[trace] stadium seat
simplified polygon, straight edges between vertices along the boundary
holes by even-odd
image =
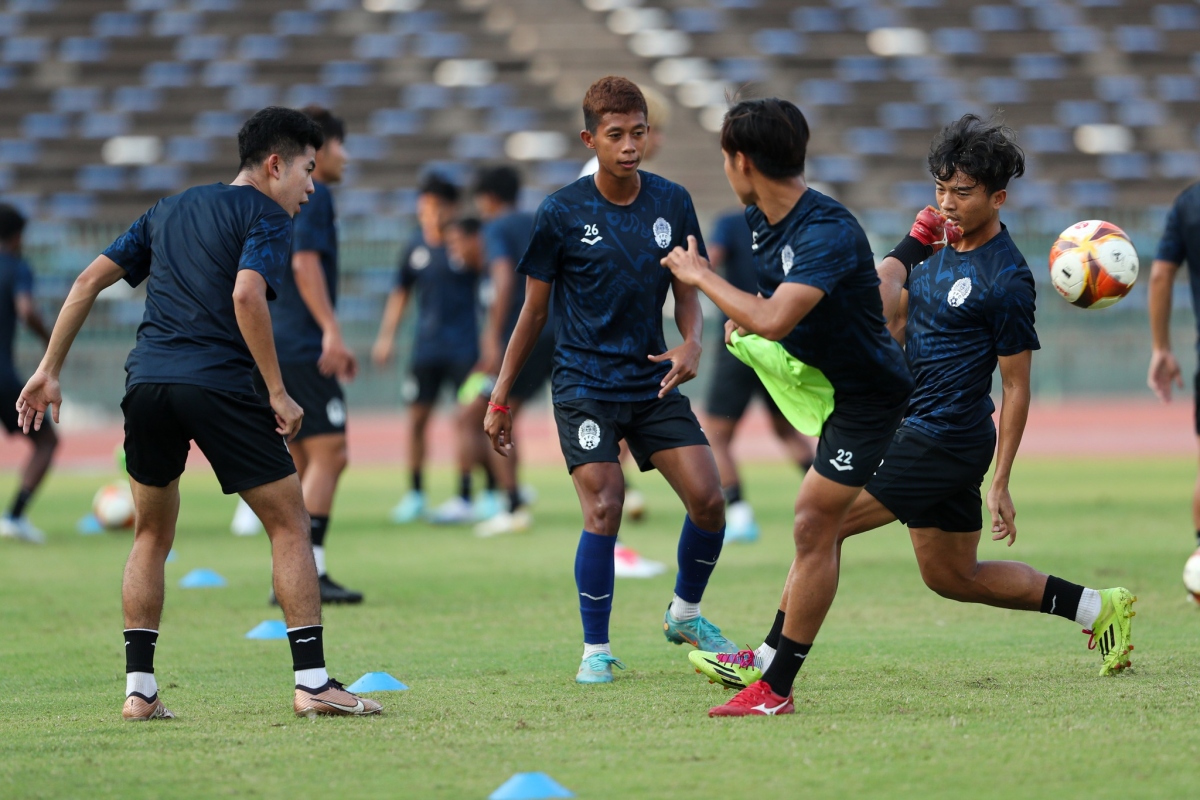
[[[1047,53],[1019,53],[1013,57],[1013,69],[1016,77],[1026,80],[1061,80],[1066,74],[1066,65],[1062,55]]]
[[[355,57],[365,59],[392,59],[400,57],[403,52],[403,36],[393,33],[365,33],[356,37],[352,45],[352,52]]]
[[[406,108],[419,109],[440,109],[449,107],[451,103],[451,92],[449,88],[433,84],[423,83],[425,84],[410,84],[401,91],[401,101]]]
[[[739,84],[763,82],[768,79],[768,71],[764,59],[753,57],[722,58],[717,65],[718,72],[723,80],[730,83]]]
[[[1059,124],[1070,127],[1075,127],[1087,124],[1100,124],[1108,121],[1107,113],[1103,104],[1095,100],[1061,100],[1056,103],[1055,110],[1055,117]]]
[[[501,83],[495,83],[482,86],[468,86],[461,89],[460,102],[467,108],[475,109],[484,108],[498,108],[512,104],[516,93],[512,85]]]
[[[31,139],[62,139],[69,135],[70,128],[68,115],[60,113],[46,112],[36,112],[25,115],[22,121],[22,132],[25,137]]]
[[[971,11],[972,24],[976,29],[987,32],[1010,31],[1021,31],[1026,27],[1021,8],[1008,5],[981,5],[974,7]]]
[[[80,112],[96,110],[103,103],[104,93],[102,88],[89,86],[70,86],[56,89],[51,96],[51,106],[54,111],[67,113],[74,112]]]
[[[227,49],[227,36],[213,34],[207,35],[184,36],[178,39],[175,52],[176,58],[182,61],[210,61],[219,59],[224,57]]]
[[[44,37],[21,36],[14,36],[5,39],[0,50],[0,60],[10,63],[36,63],[46,60],[48,49],[48,42]]]
[[[1019,208],[1050,208],[1057,205],[1057,185],[1053,182],[1024,179],[1020,179],[1009,185],[1009,201]]]
[[[460,133],[452,136],[450,149],[451,155],[458,159],[467,160],[481,160],[498,159],[504,156],[503,141],[499,136],[487,133]]]
[[[1200,9],[1194,5],[1174,4],[1160,4],[1154,6],[1152,10],[1152,18],[1156,26],[1165,31],[1195,30],[1200,29]]]
[[[157,88],[142,86],[123,86],[115,89],[113,93],[112,110],[122,112],[140,112],[145,113],[157,111],[162,107],[162,92]]]
[[[1120,51],[1127,53],[1152,53],[1160,51],[1163,47],[1163,37],[1161,31],[1154,27],[1142,25],[1122,25],[1116,27],[1113,35],[1114,41]]]
[[[721,31],[725,24],[723,15],[719,9],[690,7],[675,10],[673,17],[675,29],[688,33],[715,33]]]
[[[817,6],[804,6],[793,11],[791,16],[792,26],[807,33],[833,33],[843,31],[845,27],[841,14],[838,9]]]
[[[908,102],[886,102],[880,104],[877,111],[878,117],[883,127],[894,130],[918,130],[931,127],[931,119],[928,108],[921,104]]]
[[[535,171],[535,176],[538,183],[544,186],[559,187],[570,183],[577,179],[582,165],[580,161],[574,160],[549,160],[539,163]],[[527,210],[534,210],[542,198],[538,196],[531,205],[530,201],[531,194],[541,194],[529,187],[523,187],[520,203],[521,207]]]
[[[942,77],[944,61],[935,56],[903,56],[890,59],[893,73],[900,80],[911,82],[940,80]]]
[[[275,61],[283,59],[288,51],[286,40],[282,36],[267,34],[246,34],[239,39],[237,49],[237,58],[252,61]]]
[[[67,37],[61,41],[58,54],[59,60],[68,63],[94,63],[104,61],[108,56],[108,42],[104,39],[98,38],[73,36]]]
[[[882,5],[866,4],[848,10],[850,25],[855,31],[866,32],[881,28],[897,28],[902,26],[903,18],[897,9]]]
[[[369,131],[376,136],[405,136],[417,134],[422,130],[424,122],[420,111],[409,109],[389,108],[387,109],[377,109],[371,113],[369,121]]]
[[[1162,177],[1173,180],[1192,180],[1200,177],[1200,152],[1188,150],[1181,151],[1168,151],[1160,153],[1158,163],[1158,172]]]
[[[524,107],[493,108],[488,115],[486,129],[498,133],[507,133],[525,130],[537,129],[540,125],[540,115],[537,109]]]
[[[127,115],[120,112],[91,112],[83,115],[78,127],[79,136],[86,139],[106,139],[127,134],[131,131],[131,124]]]
[[[1024,126],[1019,133],[1018,143],[1030,153],[1067,153],[1073,150],[1070,133],[1067,129],[1060,126],[1035,124]]]
[[[1107,102],[1116,103],[1134,100],[1146,96],[1146,87],[1144,79],[1135,75],[1104,75],[1095,79],[1095,91],[1096,97]]]
[[[212,61],[205,65],[201,74],[201,84],[210,87],[227,87],[247,84],[254,79],[254,65],[245,61]]]
[[[0,163],[12,165],[31,165],[37,163],[39,159],[40,149],[38,142],[26,139],[0,139]]]
[[[962,80],[950,78],[939,80],[916,83],[913,87],[916,100],[923,104],[934,104],[955,103],[963,100],[966,93]]]
[[[288,90],[284,102],[288,107],[299,108],[312,104],[331,108],[337,105],[338,92],[334,87],[305,84],[295,84]]]
[[[381,205],[383,193],[378,189],[346,189],[339,193],[337,200],[337,209],[340,217],[353,217],[372,216],[378,213]]]
[[[793,29],[775,28],[756,30],[751,37],[751,44],[757,52],[765,56],[790,56],[803,54],[807,47],[807,40],[803,35]]]
[[[1029,95],[1028,85],[1023,81],[1017,78],[997,76],[980,78],[977,85],[979,96],[986,103],[995,105],[1018,104],[1027,102]]]
[[[1067,182],[1067,199],[1069,204],[1078,208],[1091,208],[1104,209],[1113,205],[1116,194],[1114,185],[1107,180],[1081,179]]]
[[[23,18],[18,14],[0,12],[0,37],[7,37],[14,36],[21,32],[22,28]]]
[[[801,105],[812,106],[843,105],[850,104],[854,100],[853,86],[840,80],[828,79],[810,79],[803,82],[799,87],[799,100]]]
[[[424,34],[417,39],[416,46],[416,54],[423,58],[435,58],[439,59],[460,57],[467,52],[469,44],[468,40],[463,34],[455,32],[430,32]]]
[[[135,172],[134,183],[138,191],[155,192],[173,191],[185,183],[187,175],[185,167],[178,164],[152,164],[138,167]]]
[[[887,79],[887,71],[884,59],[874,56],[844,56],[838,58],[835,63],[835,73],[840,80],[850,82],[879,82]]]
[[[897,181],[892,188],[892,196],[896,205],[906,209],[918,209],[935,202],[934,187],[931,180],[911,181]]]
[[[122,191],[126,184],[125,178],[126,172],[125,168],[120,166],[99,164],[90,164],[82,167],[78,170],[76,177],[76,184],[81,191],[88,192]]]
[[[444,16],[440,11],[420,10],[407,13],[392,15],[391,30],[396,33],[409,34],[426,34],[437,30],[444,24]]]
[[[254,112],[264,107],[277,104],[280,96],[279,87],[269,84],[249,84],[231,86],[226,95],[225,105],[229,110]],[[288,104],[295,106],[299,104]]]
[[[384,137],[380,136],[357,134],[347,134],[345,144],[347,150],[356,161],[379,161],[387,158],[389,153],[388,140]]]
[[[189,64],[171,61],[173,62],[153,62],[145,66],[142,71],[143,83],[150,87],[185,87],[191,85],[193,74],[192,68]]]
[[[1080,25],[1056,30],[1051,33],[1051,39],[1056,49],[1065,54],[1083,54],[1096,52],[1102,49],[1104,45],[1104,36],[1098,29],[1088,26]]]
[[[96,203],[95,198],[91,194],[75,192],[57,192],[51,196],[48,209],[50,216],[62,219],[77,219],[84,220],[92,218],[95,213]]]
[[[842,155],[816,155],[808,159],[808,172],[813,180],[829,183],[852,183],[861,180],[863,170],[861,160],[854,156]]]
[[[1155,100],[1143,98],[1129,101],[1115,105],[1117,121],[1129,127],[1154,127],[1162,125],[1168,120],[1166,110],[1162,104]]]
[[[977,54],[983,51],[983,40],[979,32],[971,28],[939,28],[932,33],[932,41],[935,49],[939,52],[949,55],[968,55]]]
[[[143,31],[143,18],[140,14],[129,12],[107,11],[98,14],[93,18],[92,29],[93,35],[103,38],[121,38],[141,36]]]
[[[329,86],[367,86],[372,80],[372,70],[369,64],[359,61],[329,61],[322,65],[320,73],[320,82]]]
[[[212,139],[208,137],[198,136],[173,136],[167,141],[166,155],[167,161],[179,163],[205,163],[212,160],[215,152]]]
[[[272,30],[277,34],[283,36],[316,36],[322,33],[324,26],[323,15],[317,12],[300,10],[285,10],[277,13],[273,19]]]
[[[1099,157],[1099,172],[1103,177],[1114,180],[1143,180],[1150,177],[1150,160],[1145,153],[1136,152],[1105,154]]]
[[[1168,75],[1155,76],[1155,88],[1158,99],[1164,102],[1195,102],[1200,101],[1200,80],[1190,75]]]
[[[1083,24],[1083,18],[1078,8],[1058,2],[1048,2],[1032,5],[1031,9],[1034,27],[1043,31],[1053,31]]]
[[[193,124],[193,129],[196,135],[204,137],[225,138],[236,135],[245,119],[245,115],[230,111],[223,111],[205,110],[196,115]]]
[[[897,138],[894,132],[883,128],[865,127],[854,127],[847,130],[845,136],[845,145],[847,149],[856,154],[863,155],[890,155],[896,152],[897,146]]]
[[[198,34],[202,27],[203,17],[197,12],[189,11],[163,10],[154,15],[150,28],[151,33],[156,36],[169,37],[190,36]]]

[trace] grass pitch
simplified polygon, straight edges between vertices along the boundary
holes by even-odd
[[[1038,568],[1097,588],[1124,584],[1138,595],[1133,672],[1104,680],[1077,627],[1059,618],[955,604],[923,587],[904,530],[895,525],[846,544],[840,595],[796,687],[797,715],[779,719],[708,720],[705,711],[729,695],[690,671],[684,649],[664,642],[660,623],[674,577],[618,581],[612,625],[613,652],[629,666],[610,687],[575,685],[581,642],[571,565],[581,519],[569,479],[561,468],[531,472],[540,494],[533,533],[479,541],[466,528],[394,527],[383,521],[402,484],[399,470],[352,470],[343,483],[329,538],[331,573],[368,596],[363,607],[326,610],[327,659],[332,673],[348,684],[366,671],[390,671],[412,690],[378,695],[386,707],[382,718],[301,720],[291,714],[291,676],[286,641],[246,641],[244,632],[278,613],[267,607],[270,569],[266,537],[236,538],[226,528],[234,506],[205,471],[188,473],[157,662],[158,681],[176,721],[142,724],[122,722],[123,670],[119,586],[129,535],[79,536],[72,531],[97,486],[112,475],[54,475],[33,508],[33,518],[51,534],[42,549],[0,540],[0,696],[0,797],[485,797],[516,771],[545,771],[582,798],[811,797],[1195,797],[1200,744],[1200,611],[1186,601],[1179,576],[1191,543],[1188,509],[1194,465],[1181,460],[1020,461],[1014,481],[1020,536],[1014,549],[985,542],[985,555],[1025,559]],[[799,479],[787,467],[748,467],[745,482],[765,532],[759,544],[727,547],[704,602],[705,613],[737,641],[757,645],[769,626],[790,557],[790,512]],[[625,525],[623,539],[649,557],[672,562],[682,509],[657,474],[637,479],[651,500],[647,522]],[[179,589],[179,577],[198,566],[217,570],[230,582],[224,589]],[[449,493],[448,478],[431,491],[436,502]]]

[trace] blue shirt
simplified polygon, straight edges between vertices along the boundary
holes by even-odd
[[[315,363],[321,357],[323,333],[300,294],[293,269],[289,267],[283,271],[282,287],[271,311],[276,349],[280,363]],[[336,305],[338,278],[338,243],[335,211],[331,192],[325,184],[314,181],[314,192],[293,220],[292,253],[312,251],[318,254],[332,305]]]
[[[217,183],[193,188],[159,201],[103,253],[126,271],[125,279],[132,287],[147,281],[145,309],[135,345],[126,362],[127,387],[144,383],[189,384],[225,391],[252,393],[254,362],[236,321],[232,294],[239,270],[256,270],[266,280],[268,299],[273,299],[281,287],[284,273],[289,267],[292,233],[291,217],[275,201],[253,187]]]
[[[670,364],[650,362],[647,356],[667,351],[662,328],[662,310],[673,276],[659,262],[676,245],[686,246],[688,234],[696,237],[703,254],[704,247],[691,198],[684,188],[656,175],[642,171],[639,195],[627,207],[611,203],[600,194],[592,176],[583,177],[547,197],[537,212],[532,240],[518,266],[519,273],[553,284],[552,303],[555,309],[555,357],[551,391],[554,403],[580,398],[627,402],[655,399]]]
[[[723,251],[722,271],[725,279],[737,289],[753,294],[758,294],[758,278],[754,255],[752,234],[744,210],[724,214],[715,221],[713,233],[708,240],[711,246],[720,246]],[[723,312],[720,319],[725,320]]]
[[[1196,183],[1183,191],[1176,200],[1168,217],[1156,257],[1160,260],[1180,265],[1186,262],[1188,270],[1193,306],[1196,312],[1196,324],[1200,325],[1200,183]],[[1200,335],[1196,343],[1200,350]]]
[[[416,292],[418,312],[413,358],[413,364],[475,362],[478,358],[477,290],[479,276],[462,265],[452,263],[444,246],[429,246],[419,234],[401,257],[396,283],[397,287]]]
[[[0,252],[0,378],[17,382],[14,358],[14,347],[18,318],[16,306],[17,295],[31,295],[33,291],[33,273],[28,263],[21,257],[8,253]]]
[[[835,389],[835,405],[857,398],[906,396],[914,386],[901,348],[885,327],[878,278],[868,240],[859,223],[845,206],[809,187],[786,216],[773,226],[756,206],[747,207],[746,218],[752,231],[761,295],[770,298],[782,283],[797,283],[823,290],[825,295],[781,342],[786,350],[801,361],[822,370]]]
[[[510,211],[488,222],[483,230],[483,238],[485,258],[489,266],[496,260],[505,259],[510,262],[510,268],[515,269],[529,244],[533,229],[534,219],[533,215],[523,211]],[[516,324],[525,296],[525,282],[521,276],[514,274],[514,278],[509,305],[502,334],[502,346],[508,341]],[[548,322],[546,329],[552,327]]]
[[[905,352],[916,383],[904,424],[938,440],[966,442],[987,439],[996,433],[991,416],[995,408],[989,393],[998,358],[1041,348],[1034,328],[1035,285],[1031,270],[1003,226],[1001,232],[981,247],[961,253],[947,246],[912,270],[908,283],[909,294]]]

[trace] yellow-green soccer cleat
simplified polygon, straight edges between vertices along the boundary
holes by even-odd
[[[744,689],[760,679],[763,673],[762,664],[753,650],[746,649],[733,653],[720,653],[697,650],[689,652],[688,657],[690,662],[697,672],[708,678],[711,683],[717,683],[729,688],[737,690]]]
[[[1103,676],[1115,674],[1131,666],[1129,655],[1134,648],[1131,642],[1131,619],[1137,614],[1132,609],[1132,604],[1138,599],[1125,588],[1118,587],[1099,591],[1102,603],[1100,613],[1091,630],[1084,629],[1083,633],[1089,634],[1088,649],[1099,648],[1103,663],[1099,674]]]

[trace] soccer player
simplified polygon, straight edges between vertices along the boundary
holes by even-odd
[[[906,341],[906,357],[917,383],[902,425],[894,435],[881,465],[851,508],[836,542],[898,519],[907,525],[923,579],[932,590],[949,599],[1057,615],[1082,625],[1102,654],[1102,676],[1127,667],[1133,597],[1123,588],[1095,591],[1012,561],[978,561],[978,546],[983,526],[981,484],[995,454],[996,467],[987,497],[993,540],[1014,543],[1017,532],[1009,479],[1028,413],[1031,353],[1040,347],[1034,328],[1035,290],[1031,272],[1000,219],[1008,182],[1024,173],[1024,157],[1010,128],[969,114],[946,127],[932,142],[929,158],[939,209],[921,211],[911,232],[879,266],[884,311]],[[774,667],[782,650],[777,629],[758,652],[744,651],[723,664],[719,656],[692,661],[706,674],[734,686],[763,677],[713,714],[791,713],[790,684],[778,683]],[[991,376],[999,365],[1003,390],[999,432],[992,421]],[[808,621],[812,613],[784,598],[775,627],[784,629],[793,613]]]
[[[786,612],[776,656],[765,678],[737,695],[720,713],[787,713],[792,707],[790,688],[836,592],[839,569],[838,534],[847,511],[875,471],[902,416],[913,385],[902,350],[886,329],[876,271],[867,238],[856,219],[839,203],[806,186],[803,175],[809,128],[799,109],[788,101],[771,98],[737,102],[725,115],[720,140],[726,176],[744,206],[754,235],[759,295],[741,291],[712,271],[696,240],[672,250],[663,261],[679,282],[698,287],[731,319],[727,325],[774,342],[795,359],[822,371],[835,390],[835,406],[822,427],[813,468],[805,475],[795,506],[794,538],[795,554],[786,586]]]
[[[517,268],[527,278],[524,304],[506,352],[484,424],[494,447],[503,456],[513,442],[510,392],[546,321],[552,292],[556,319],[553,400],[561,447],[581,504],[584,524],[576,555],[575,573],[584,632],[584,650],[576,681],[587,684],[612,682],[612,665],[623,666],[610,649],[608,626],[614,588],[614,546],[621,521],[624,481],[618,459],[618,442],[625,438],[641,470],[659,469],[683,502],[687,513],[680,536],[675,594],[664,617],[664,634],[670,642],[730,651],[737,650],[700,611],[702,595],[721,552],[724,530],[724,506],[717,469],[705,436],[678,385],[694,377],[701,353],[702,318],[698,295],[658,266],[657,260],[688,236],[701,236],[690,196],[681,186],[638,169],[647,141],[646,103],[639,88],[628,79],[609,76],[595,82],[584,96],[582,141],[598,155],[600,167],[595,176],[582,178],[549,196],[538,210],[532,239]],[[675,320],[685,342],[668,351],[662,332],[662,310],[668,289],[675,294]]]
[[[263,522],[271,541],[275,590],[286,619],[295,676],[294,711],[298,716],[378,714],[381,705],[346,692],[325,670],[319,589],[301,486],[286,443],[300,428],[304,412],[284,388],[274,346],[268,303],[281,289],[292,246],[292,218],[313,191],[311,175],[322,140],[321,129],[300,111],[271,107],[254,114],[238,132],[239,172],[233,183],[198,186],[159,201],[79,275],[64,303],[43,360],[17,400],[20,423],[26,431],[40,429],[49,408],[57,418],[61,401],[59,375],[70,347],[101,290],[124,278],[131,285],[147,284],[145,315],[126,365],[128,387],[122,405],[125,421],[125,455],[136,511],[135,538],[123,582],[127,687],[123,718],[139,721],[174,717],[159,698],[153,665],[164,596],[164,564],[173,542],[180,504],[179,481],[193,439],[212,465],[224,493],[240,493]],[[253,370],[256,366],[269,390],[269,403],[254,392]]]
[[[16,403],[20,395],[22,383],[16,373],[13,351],[18,322],[22,322],[34,333],[48,343],[49,333],[34,303],[33,294],[34,277],[30,265],[22,258],[22,236],[27,220],[12,205],[0,204],[0,349],[0,415],[10,436],[20,431]],[[25,513],[28,504],[50,468],[59,440],[53,427],[47,424],[37,431],[31,431],[28,437],[34,449],[22,470],[19,489],[8,510],[0,519],[0,536],[40,544],[45,541],[44,533],[32,524]]]
[[[428,174],[419,187],[417,203],[418,235],[401,257],[395,286],[389,295],[372,355],[375,364],[385,366],[393,358],[395,335],[413,293],[417,293],[417,323],[410,367],[417,391],[409,409],[411,430],[409,461],[411,476],[410,490],[391,512],[392,522],[410,523],[424,516],[426,507],[423,479],[427,425],[443,385],[456,392],[478,360],[477,288],[480,273],[448,258],[445,242],[445,229],[456,216],[460,195],[459,187],[435,173]],[[460,482],[469,498],[471,477],[469,468],[460,472]],[[469,502],[461,520],[469,520]],[[437,521],[450,521],[444,512]]]
[[[759,531],[752,508],[745,498],[732,446],[737,427],[754,396],[759,396],[769,412],[773,431],[794,463],[805,473],[813,461],[813,445],[791,425],[772,399],[755,371],[723,347],[716,350],[714,370],[708,392],[706,429],[721,476],[722,488],[726,501],[726,542],[752,542],[758,539]],[[721,270],[728,282],[741,291],[757,294],[758,283],[751,232],[743,211],[722,215],[715,224],[713,235],[707,242],[709,257],[714,269]]]

